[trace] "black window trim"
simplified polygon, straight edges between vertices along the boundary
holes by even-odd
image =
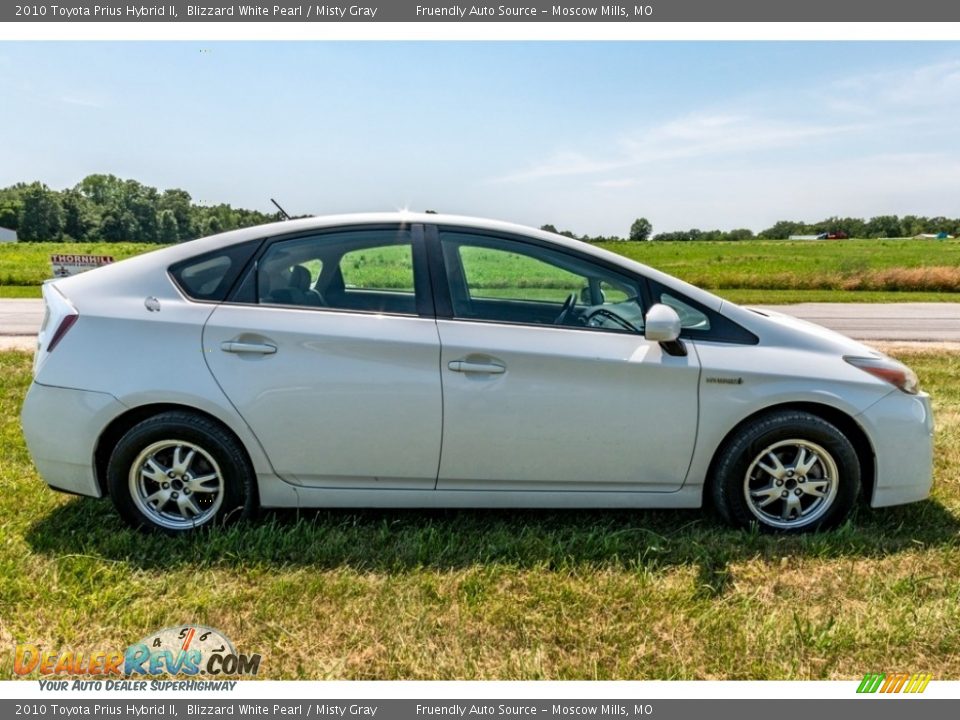
[[[534,327],[552,327],[543,324],[455,317],[446,274],[446,266],[440,242],[440,232],[449,232],[484,236],[513,241],[562,253],[578,260],[596,265],[613,273],[625,276],[636,282],[639,288],[639,298],[643,304],[644,316],[654,304],[654,286],[672,294],[679,300],[704,313],[711,320],[711,329],[706,331],[683,329],[680,337],[684,339],[730,344],[757,345],[760,339],[753,333],[721,313],[710,309],[675,289],[602,258],[587,254],[532,236],[497,230],[451,224],[429,224],[425,231],[431,281],[437,318],[467,322]],[[572,326],[555,326],[559,329],[637,335],[642,337],[642,333],[606,328],[596,328]]]
[[[656,280],[648,279],[647,286],[650,293],[652,303],[662,293],[670,294],[680,301],[705,315],[710,323],[710,328],[706,330],[699,330],[695,328],[682,328],[680,338],[689,340],[743,345],[757,345],[760,338],[750,331],[721,313],[713,310],[690,298],[683,293]]]
[[[167,267],[166,272],[171,282],[182,297],[189,302],[201,304],[219,305],[228,300],[236,290],[247,273],[251,262],[258,254],[265,238],[258,238],[240,242],[215,249],[199,253],[175,262]],[[247,246],[254,246],[249,257],[239,268],[229,268],[225,277],[233,276],[221,299],[196,297],[190,294],[177,277],[179,270],[184,267],[228,252],[237,250]]]

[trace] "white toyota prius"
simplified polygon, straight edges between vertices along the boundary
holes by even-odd
[[[844,519],[859,499],[878,508],[927,498],[931,487],[933,422],[929,399],[908,367],[844,336],[786,316],[743,308],[637,262],[581,242],[512,224],[437,214],[392,213],[311,218],[234,231],[163,249],[43,286],[46,311],[22,419],[27,444],[40,474],[53,489],[94,497],[109,495],[123,519],[137,527],[180,533],[249,515],[259,507],[693,508],[711,504],[731,524],[788,532],[829,527]]]

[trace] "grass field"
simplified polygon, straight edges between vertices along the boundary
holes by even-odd
[[[859,302],[960,301],[960,240],[940,240],[754,241],[738,242],[607,243],[603,246],[713,291],[736,302],[763,303],[786,303],[810,301]],[[153,245],[119,244],[20,244],[0,244],[0,297],[40,297],[39,284],[50,275],[49,256],[53,253],[112,254],[117,260],[158,247]],[[370,270],[390,277],[391,268],[380,266]]]
[[[731,531],[699,512],[586,512],[400,511],[269,513],[259,520],[185,540],[140,535],[123,527],[109,504],[46,491],[26,455],[17,417],[30,374],[30,356],[9,351],[0,355],[0,644],[0,677],[10,677],[15,642],[37,642],[51,649],[120,650],[153,630],[194,620],[221,629],[245,652],[263,653],[262,678],[577,679],[733,679],[858,678],[868,671],[932,672],[936,678],[960,679],[960,385],[960,354],[903,354],[932,394],[937,414],[936,482],[933,500],[883,511],[860,510],[853,521],[837,531],[810,537],[786,538]]]
[[[735,288],[792,290],[960,292],[960,240],[923,240],[905,239],[901,240],[748,241],[744,242],[608,243],[601,246],[657,268],[694,284],[713,289]]]

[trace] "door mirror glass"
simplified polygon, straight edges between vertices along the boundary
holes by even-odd
[[[664,343],[671,343],[679,339],[681,331],[681,320],[676,310],[664,304],[654,304],[646,314],[644,334],[645,339],[653,342]]]

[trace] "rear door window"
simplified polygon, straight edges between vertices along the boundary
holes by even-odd
[[[273,242],[258,260],[256,276],[257,302],[262,305],[275,305],[396,314],[418,314],[418,294],[416,280],[421,273],[415,272],[413,233],[410,228],[371,228],[326,232],[312,236],[294,238]]]

